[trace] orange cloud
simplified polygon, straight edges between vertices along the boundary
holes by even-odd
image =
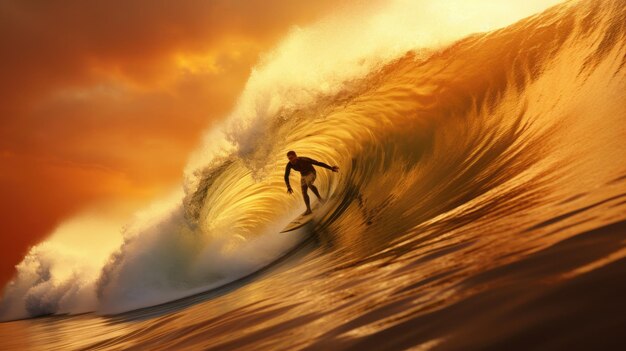
[[[0,71],[17,93],[22,94],[26,91],[41,93],[53,85],[93,83],[100,79],[101,72],[116,72],[135,80],[146,80],[161,75],[163,67],[168,65],[172,54],[182,52],[204,52],[223,48],[231,42],[243,39],[268,44],[284,33],[286,28],[295,23],[302,23],[318,17],[332,5],[334,1],[298,2],[278,0],[238,2],[225,0],[207,1],[179,1],[175,2],[139,0],[131,1],[79,1],[49,2],[16,0],[1,2],[0,7],[0,33],[3,53],[7,53]]]

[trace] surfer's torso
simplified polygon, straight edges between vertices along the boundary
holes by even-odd
[[[301,173],[301,175],[306,175],[310,173],[315,173],[316,171],[312,165],[321,163],[308,157],[298,157],[294,165],[288,161],[286,168],[288,169],[290,168],[297,171]]]
[[[314,174],[317,172],[313,166],[314,165],[320,166],[332,170],[332,167],[326,164],[307,157],[298,157],[294,164],[288,162],[285,169],[285,182],[289,188],[289,176],[291,169],[293,169],[300,172],[303,177],[308,175],[312,173]]]

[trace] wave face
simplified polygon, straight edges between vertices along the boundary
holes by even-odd
[[[518,341],[517,347],[581,345],[594,332],[605,336],[593,345],[614,341],[615,326],[624,325],[624,312],[601,317],[603,311],[623,307],[624,283],[614,283],[626,274],[626,123],[626,8],[620,0],[568,2],[504,28],[484,34],[474,34],[443,48],[418,50],[373,61],[364,77],[356,73],[327,90],[277,90],[290,104],[277,103],[271,94],[242,99],[234,115],[221,129],[210,132],[212,156],[189,167],[184,192],[151,219],[126,229],[123,244],[87,287],[71,285],[48,290],[50,270],[31,254],[35,267],[21,270],[22,276],[5,289],[4,311],[9,317],[94,310],[107,314],[157,304],[224,284],[267,265],[304,240],[305,236],[277,234],[304,207],[299,196],[285,195],[282,175],[288,150],[340,166],[340,174],[319,170],[317,185],[330,202],[312,230],[319,243],[295,263],[231,293],[214,297],[194,306],[130,326],[127,335],[94,345],[107,346],[142,345],[153,348],[192,345],[225,349],[243,347],[290,348],[297,333],[299,347],[361,349],[374,343],[384,348],[404,348],[415,345],[446,348],[499,347]],[[83,309],[65,308],[69,294],[85,289]],[[184,327],[194,332],[163,344],[159,336]],[[546,320],[552,323],[550,338],[537,336]],[[24,290],[28,289],[25,308],[17,307]],[[196,320],[199,313],[216,320]],[[47,293],[37,296],[37,285]]]

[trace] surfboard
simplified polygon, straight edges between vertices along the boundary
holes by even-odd
[[[296,218],[285,227],[280,233],[284,233],[293,231],[302,227],[306,225],[311,222],[314,218],[314,215],[317,210],[319,210],[319,204],[317,204],[313,206],[312,207],[313,212],[311,214],[305,215],[302,214]]]
[[[320,208],[322,207],[319,202],[311,206],[314,212],[307,215],[306,216],[302,214],[297,217],[282,230],[279,232],[284,233],[291,232],[297,229],[299,229],[310,223],[315,217],[315,213],[319,212]]]
[[[319,214],[322,209],[324,209],[324,204],[317,202],[310,207],[314,211],[306,216],[302,214],[297,217],[292,221],[284,228],[279,232],[284,233],[291,232],[297,229],[299,229],[310,223],[316,218],[315,214]]]

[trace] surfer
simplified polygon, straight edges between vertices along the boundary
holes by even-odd
[[[307,215],[311,213],[310,200],[307,191],[309,187],[317,197],[322,204],[325,200],[321,197],[317,188],[313,183],[316,178],[316,171],[313,165],[319,166],[333,171],[334,172],[338,172],[339,168],[338,166],[330,166],[326,164],[307,157],[298,157],[295,151],[291,150],[287,154],[289,161],[286,166],[284,178],[287,186],[287,192],[292,195],[293,191],[289,182],[289,176],[292,168],[293,169],[301,173],[301,184],[303,196],[307,209],[302,215]]]

